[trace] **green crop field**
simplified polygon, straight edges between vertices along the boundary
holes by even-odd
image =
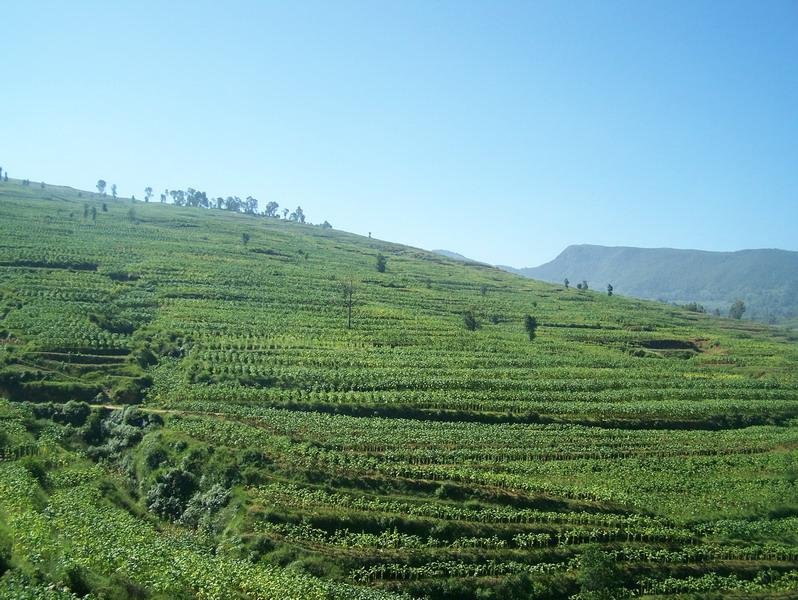
[[[748,322],[711,317],[660,304],[531,281],[488,266],[458,262],[421,250],[311,225],[225,211],[145,203],[11,180],[0,188],[0,598],[386,599],[390,598],[479,599],[675,597],[797,598],[798,589],[798,333]],[[540,325],[531,341],[523,324],[528,314]],[[379,253],[388,258],[384,273],[376,268]]]

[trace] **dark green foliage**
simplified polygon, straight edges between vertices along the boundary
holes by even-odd
[[[103,390],[100,385],[73,381],[53,381],[42,379],[40,374],[34,371],[12,371],[10,372],[0,373],[0,387],[6,396],[14,400],[24,400],[36,402],[61,402],[68,398],[83,400],[90,400]]]
[[[180,468],[175,467],[158,476],[155,484],[147,491],[146,500],[148,509],[161,516],[173,520],[178,520],[184,512],[191,497],[197,489],[197,480],[193,474]]]
[[[376,269],[378,272],[383,273],[386,271],[387,259],[383,254],[378,254],[376,258]]]
[[[45,463],[39,458],[29,456],[24,458],[20,462],[21,464],[42,487],[46,486],[47,480],[47,468]]]
[[[466,329],[470,331],[475,331],[479,326],[477,319],[473,310],[467,310],[463,315],[463,322]]]
[[[524,318],[524,327],[530,341],[534,340],[536,336],[536,331],[538,327],[538,322],[536,318],[530,315],[526,315]]]
[[[167,460],[168,456],[165,450],[161,447],[155,446],[147,450],[144,457],[145,463],[149,469],[153,470],[157,468]]]
[[[92,588],[89,582],[86,570],[78,565],[73,564],[65,568],[63,577],[65,586],[73,593],[79,597],[83,597],[91,592]]]
[[[71,400],[62,406],[64,407],[53,416],[55,421],[76,426],[81,426],[85,424],[88,416],[91,412],[91,408],[87,403]]]
[[[613,284],[608,284],[607,287],[607,292],[608,296],[612,296],[613,295],[614,287],[611,285]]]
[[[120,333],[129,334],[136,330],[136,324],[129,320],[105,313],[90,313],[88,316],[90,321],[99,327],[113,333]]]
[[[88,416],[82,429],[82,435],[85,442],[90,445],[96,446],[101,444],[104,438],[103,429],[103,411],[99,410],[93,410]]]
[[[601,592],[609,590],[617,586],[619,574],[613,558],[602,550],[599,545],[588,545],[583,551],[579,558],[579,570],[577,578],[583,592]]]
[[[243,246],[247,246],[251,238],[251,235],[247,232],[243,232],[241,235],[241,239]]]
[[[215,514],[221,509],[226,506],[230,499],[230,491],[219,484],[214,484],[206,492],[199,492],[192,496],[187,505],[180,519],[181,523],[194,527],[206,528],[210,525],[210,521]]]
[[[34,415],[38,418],[48,418],[53,420],[58,423],[80,426],[84,425],[91,412],[91,408],[87,403],[71,400],[64,404],[47,403],[37,404],[33,406]]]
[[[8,533],[4,528],[0,528],[0,578],[12,565],[13,549],[12,551],[13,541]]]
[[[463,500],[463,490],[453,485],[446,483],[440,485],[436,488],[434,493],[437,498],[442,499],[448,499]]]
[[[162,426],[164,420],[157,414],[144,412],[133,406],[122,409],[112,411],[105,416],[98,412],[99,417],[95,417],[94,413],[88,418],[84,434],[86,441],[95,446],[88,451],[93,458],[119,458],[127,449],[131,448],[140,442],[146,432]],[[96,420],[101,417],[99,427]]]

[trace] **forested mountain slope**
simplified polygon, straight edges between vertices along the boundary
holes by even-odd
[[[744,250],[733,252],[715,252],[658,248],[610,247],[591,245],[574,245],[567,248],[553,261],[537,267],[507,270],[538,280],[561,283],[568,277],[575,284],[585,279],[594,289],[604,289],[609,282],[619,294],[678,304],[700,303],[710,310],[718,309],[726,316],[729,307],[737,300],[743,300],[747,307],[745,318],[774,323],[788,323],[798,317],[798,252],[773,249]]]
[[[798,581],[798,428],[798,347],[795,337],[756,323],[709,317],[660,304],[532,281],[487,266],[467,264],[414,248],[273,218],[111,199],[66,188],[11,182],[0,184],[0,396],[0,447],[0,597],[217,598],[503,598],[559,598],[603,588],[650,597],[713,591],[745,597],[788,597]],[[539,323],[531,340],[524,317]],[[376,270],[378,254],[387,258],[385,272]]]

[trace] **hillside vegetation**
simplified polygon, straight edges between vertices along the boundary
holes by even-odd
[[[0,183],[0,461],[0,598],[387,598],[478,599],[670,597],[693,593],[741,598],[790,598],[798,584],[798,348],[794,335],[755,323],[714,318],[655,303],[532,281],[487,266],[463,263],[417,249],[309,225],[232,212],[115,200],[75,189]],[[533,341],[523,325],[528,314],[539,324]],[[379,254],[387,258],[384,273],[376,269]],[[472,315],[476,329],[465,328],[464,314]]]
[[[708,310],[719,310],[724,316],[736,300],[743,300],[747,307],[745,318],[793,326],[798,318],[798,252],[770,249],[715,252],[661,248],[608,247],[592,245],[575,245],[567,248],[553,261],[537,267],[507,270],[538,280],[561,283],[568,277],[575,284],[585,279],[594,289],[604,289],[610,282],[618,294],[678,304],[700,303]]]

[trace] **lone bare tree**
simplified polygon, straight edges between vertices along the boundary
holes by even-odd
[[[354,301],[353,300],[356,287],[354,280],[351,277],[341,282],[341,289],[343,297],[344,305],[347,311],[347,328],[352,329],[352,310]]]

